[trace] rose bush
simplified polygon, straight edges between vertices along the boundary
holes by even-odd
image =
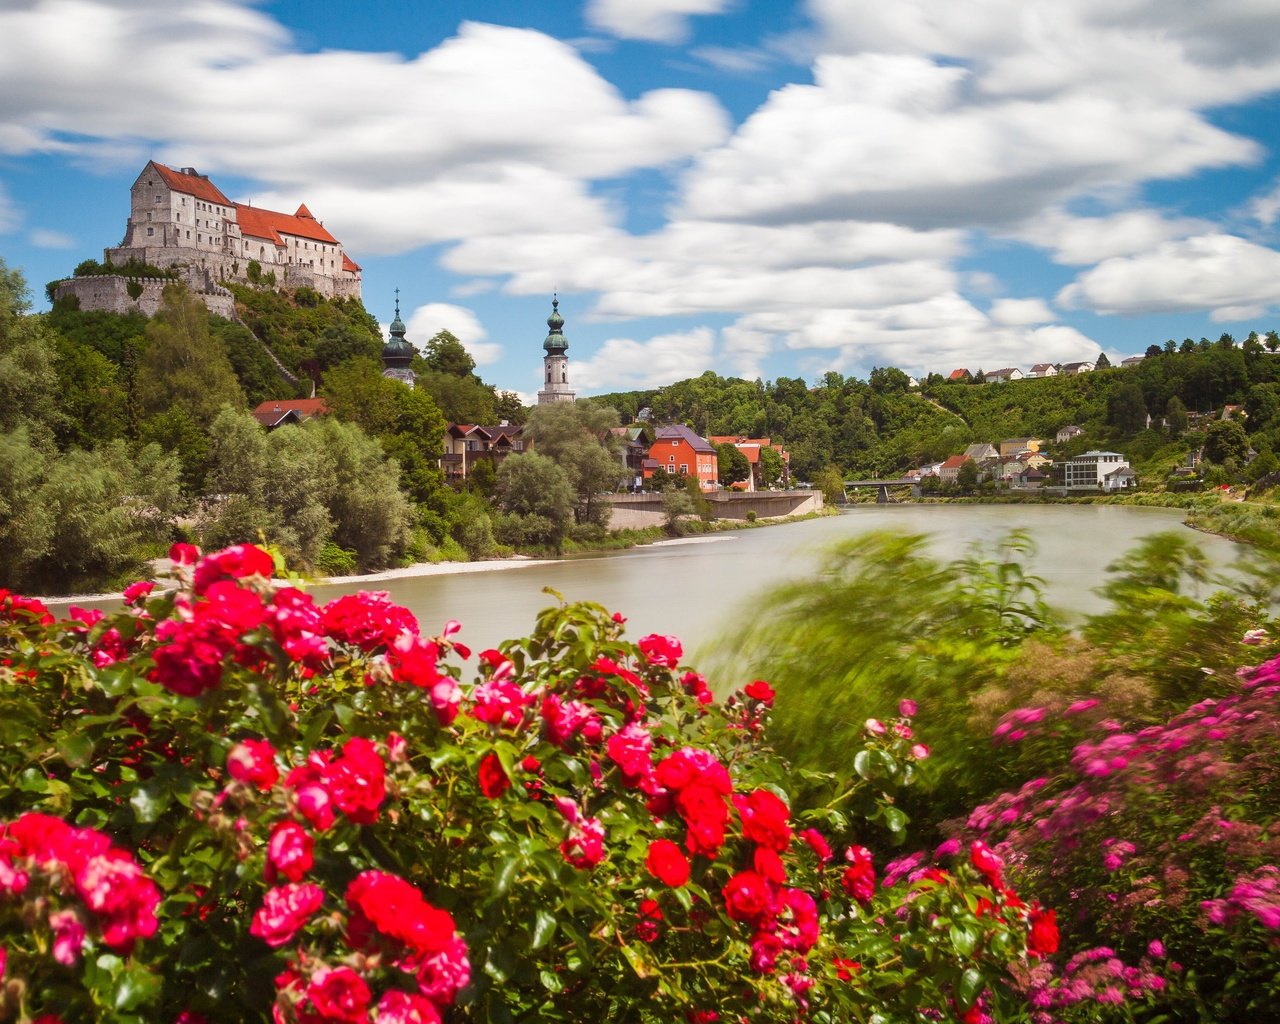
[[[640,1021],[947,1019],[982,1020],[1012,996],[1005,980],[1052,953],[1053,916],[1018,897],[987,861],[918,859],[880,867],[858,838],[876,828],[903,829],[894,797],[928,749],[914,742],[906,713],[870,728],[831,804],[794,813],[788,766],[766,746],[772,688],[759,679],[717,703],[672,636],[624,640],[622,617],[591,605],[557,606],[542,614],[532,635],[471,657],[452,622],[432,637],[382,594],[352,594],[320,607],[292,581],[274,580],[270,555],[245,545],[207,556],[175,551],[176,589],[130,588],[121,612],[57,620],[39,603],[0,591],[0,1020],[243,1022]]]

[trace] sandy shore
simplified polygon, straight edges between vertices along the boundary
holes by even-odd
[[[406,567],[358,575],[316,578],[313,582],[317,584],[334,584],[338,585],[372,583],[419,577],[497,571],[550,564],[554,559],[516,558],[461,562],[419,563]]]

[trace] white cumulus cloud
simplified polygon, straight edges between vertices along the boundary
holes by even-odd
[[[1148,253],[1106,260],[1080,275],[1059,293],[1057,302],[1065,308],[1087,308],[1103,314],[1135,314],[1174,311],[1212,311],[1220,321],[1231,319],[1244,312],[1257,316],[1260,311],[1280,305],[1280,252],[1233,235],[1208,234],[1162,244]]]
[[[447,330],[457,338],[479,366],[489,365],[498,361],[504,351],[499,343],[487,341],[488,333],[477,314],[469,308],[447,303],[434,302],[417,306],[406,320],[406,337],[421,350],[433,336],[443,330]]]
[[[571,380],[577,389],[602,391],[654,388],[699,375],[706,370],[713,368],[716,336],[712,328],[700,327],[689,331],[668,333],[643,340],[627,338],[610,338],[590,358],[570,361]]]
[[[708,15],[721,13],[731,5],[732,0],[589,0],[586,9],[587,20],[593,25],[618,37],[666,43],[679,43],[689,36],[688,17],[696,15]]]
[[[993,322],[1007,326],[1043,324],[1053,321],[1056,317],[1043,299],[1037,298],[1022,299],[1002,298],[993,303],[989,314]]]

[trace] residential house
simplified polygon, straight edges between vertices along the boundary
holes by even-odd
[[[985,380],[989,383],[1004,382],[1021,379],[1025,376],[1020,369],[1015,367],[1007,367],[985,372]]]
[[[652,439],[652,429],[645,424],[637,424],[610,428],[610,434],[617,438],[621,461],[628,477],[633,486],[639,487],[644,477],[643,464],[647,458]]]
[[[948,381],[960,381],[967,382],[973,377],[969,370],[963,368],[959,368],[952,371],[948,376]]]
[[[771,448],[779,453],[783,463],[782,482],[784,487],[789,484],[789,453],[781,445],[772,443],[770,438],[750,438],[742,436],[713,436],[707,439],[714,445],[730,444],[740,451],[748,461],[751,471],[750,476],[741,486],[733,485],[738,489],[753,492],[765,488],[761,458],[762,451],[767,448]]]
[[[959,471],[965,464],[974,461],[963,455],[954,455],[943,461],[938,469],[938,475],[944,483],[956,483]]]
[[[1040,363],[1032,366],[1028,376],[1032,378],[1041,378],[1054,376],[1058,374],[1057,366],[1051,363]]]
[[[1078,375],[1084,373],[1093,371],[1096,367],[1095,362],[1086,360],[1086,361],[1073,362],[1063,364],[1061,372],[1065,375]]]
[[[1063,465],[1065,487],[1111,490],[1128,489],[1136,486],[1136,477],[1131,470],[1126,474],[1117,474],[1118,470],[1129,469],[1129,463],[1121,453],[1092,450],[1081,455],[1067,460]]]
[[[532,443],[524,438],[524,426],[512,425],[505,421],[496,426],[486,426],[466,424],[448,424],[445,435],[445,451],[441,458],[441,465],[448,483],[460,483],[466,480],[477,463],[483,461],[496,468],[508,455],[532,449]]]
[[[1028,467],[1015,478],[1013,485],[1019,488],[1032,489],[1042,487],[1047,479],[1047,474],[1035,467]]]
[[[999,445],[999,453],[1001,457],[1014,456],[1023,451],[1037,452],[1041,443],[1037,438],[1014,438],[1002,440]]]
[[[980,464],[989,459],[998,458],[999,450],[988,442],[970,444],[965,450],[964,457],[973,459],[976,463]]]
[[[1122,360],[1120,364],[1121,368],[1127,368],[1139,365],[1141,363],[1145,360],[1146,356],[1139,356],[1135,355]]]
[[[261,403],[251,413],[257,421],[269,430],[290,423],[301,423],[315,416],[326,414],[331,411],[322,398],[312,398],[302,399],[267,400]]]
[[[1043,452],[1027,450],[1023,452],[1018,453],[1015,457],[1029,468],[1034,468],[1042,471],[1052,464],[1053,460]]]
[[[1084,429],[1075,425],[1068,425],[1059,429],[1055,436],[1056,443],[1063,443],[1071,441],[1085,433]]]
[[[676,424],[656,428],[654,441],[649,450],[649,459],[654,460],[661,469],[653,467],[644,470],[646,479],[662,471],[671,476],[682,475],[696,478],[702,491],[715,491],[718,487],[718,459],[715,447],[706,439],[698,435],[687,426]]]

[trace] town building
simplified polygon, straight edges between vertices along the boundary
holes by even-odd
[[[1071,362],[1062,364],[1061,372],[1065,375],[1077,375],[1093,371],[1096,367],[1095,362],[1086,360],[1086,361]]]
[[[552,312],[547,321],[549,331],[543,345],[546,354],[544,358],[544,388],[538,392],[538,404],[543,405],[561,402],[574,402],[576,395],[570,387],[567,376],[568,366],[567,348],[568,344],[563,332],[564,319],[558,311],[558,297],[553,297]]]
[[[1084,429],[1076,425],[1068,425],[1059,429],[1055,436],[1056,443],[1063,443],[1071,441],[1085,433]]]
[[[1025,451],[1034,452],[1039,450],[1041,442],[1035,438],[1023,437],[1002,440],[999,444],[999,453],[1002,457],[1015,456],[1019,453]]]
[[[131,207],[122,244],[104,251],[107,263],[121,268],[133,262],[170,270],[214,312],[224,315],[234,306],[221,281],[256,282],[264,279],[285,288],[309,287],[324,297],[361,297],[361,268],[349,258],[340,241],[302,204],[292,215],[232,201],[210,179],[190,166],[176,170],[150,160],[131,187]],[[125,295],[125,280],[117,275],[97,275],[60,281],[55,296],[76,295],[82,309],[109,309],[121,313],[115,292]],[[126,298],[133,308],[153,313],[164,281],[157,279],[139,283],[146,289]]]
[[[1130,368],[1138,365],[1145,361],[1145,356],[1134,355],[1126,358],[1121,361],[1120,366],[1123,368]]]
[[[640,487],[645,476],[644,467],[652,441],[652,429],[646,424],[636,423],[628,425],[610,428],[610,434],[617,439],[619,455],[630,485],[636,489]]]
[[[286,399],[268,400],[261,403],[251,412],[257,421],[269,430],[291,423],[300,423],[319,415],[329,414],[330,410],[322,398],[311,397],[302,399]]]
[[[962,455],[954,455],[943,461],[940,465],[937,474],[944,483],[955,483],[961,468],[967,463],[973,461]]]
[[[1005,382],[1022,379],[1024,375],[1020,369],[1016,367],[1007,367],[989,371],[984,374],[985,382],[990,383]]]
[[[718,458],[715,446],[686,426],[678,424],[658,427],[655,433],[655,440],[649,451],[649,457],[656,465],[645,465],[645,478],[661,473],[671,476],[688,476],[696,478],[702,491],[715,491],[718,487]]]
[[[989,443],[983,442],[968,445],[963,454],[965,458],[971,458],[977,463],[981,464],[985,460],[998,458],[999,453],[998,449]]]
[[[1119,453],[1093,450],[1063,462],[1063,480],[1066,488],[1088,488],[1094,490],[1102,489],[1108,491],[1136,488],[1137,479],[1125,457]]]
[[[1058,374],[1058,370],[1054,363],[1041,363],[1032,365],[1028,375],[1031,378],[1041,378],[1054,376]]]
[[[486,462],[496,469],[507,456],[533,449],[532,443],[524,438],[524,427],[503,422],[496,426],[486,426],[467,424],[448,424],[444,439],[444,451],[440,463],[448,483],[458,484],[465,482],[478,462]]]
[[[789,468],[790,454],[779,444],[773,444],[770,438],[754,438],[728,435],[730,436],[713,436],[707,439],[714,445],[731,444],[745,456],[750,468],[750,476],[740,485],[732,485],[737,489],[754,492],[765,488],[761,458],[762,450],[771,448],[778,453],[782,461],[782,473],[781,482],[783,487],[789,486]]]
[[[959,368],[952,371],[948,376],[948,381],[965,382],[969,381],[972,376],[969,370],[964,368]]]

